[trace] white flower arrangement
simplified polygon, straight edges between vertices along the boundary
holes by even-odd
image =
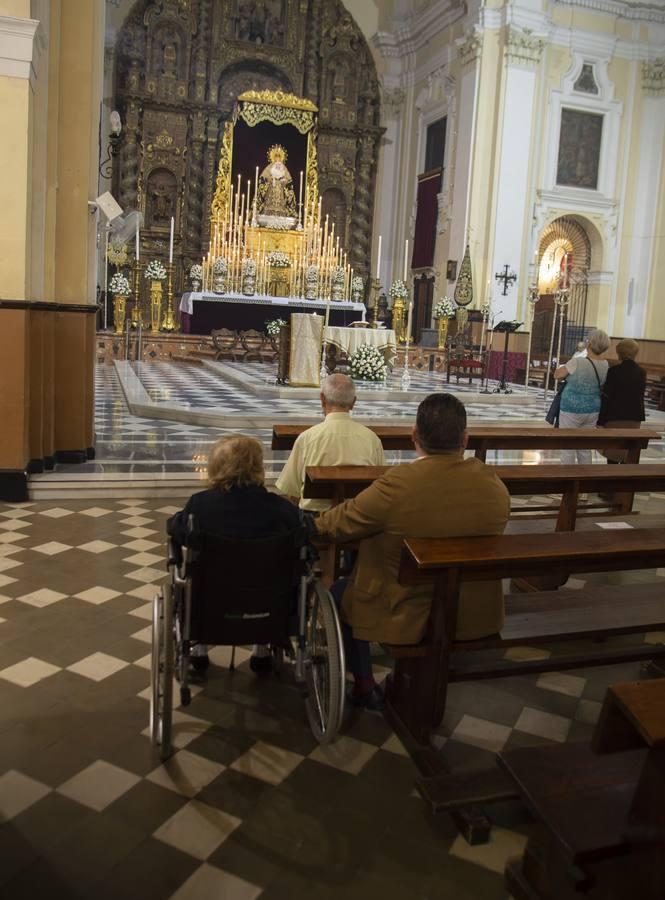
[[[354,379],[370,381],[382,381],[386,379],[387,369],[383,356],[377,347],[370,345],[361,345],[351,357],[349,361],[351,370],[351,374]]]
[[[286,321],[280,318],[272,320],[268,320],[265,322],[266,328],[266,333],[270,336],[275,336],[279,335],[281,327],[287,324]]]
[[[198,264],[192,264],[189,275],[191,281],[192,280],[201,281],[203,277],[203,270],[202,265]]]
[[[319,271],[317,265],[309,265],[306,271],[306,281],[310,282],[314,282],[318,281],[318,277]]]
[[[244,276],[254,277],[256,273],[256,263],[254,259],[248,257],[243,260],[242,265],[242,271]]]
[[[433,311],[433,317],[436,319],[443,318],[447,318],[449,319],[454,317],[456,312],[454,303],[449,297],[445,296],[435,304]]]
[[[408,297],[408,288],[406,284],[403,280],[395,280],[392,284],[390,288],[389,293],[390,297],[394,299],[404,298]]]
[[[267,255],[267,261],[270,267],[275,268],[288,268],[291,264],[291,260],[289,255],[283,251],[277,250],[272,250]]]
[[[335,266],[332,271],[332,282],[336,284],[341,285],[344,283],[346,272],[343,266]]]
[[[156,281],[161,281],[165,280],[167,275],[165,266],[160,260],[152,260],[147,264],[144,274],[145,280]]]
[[[226,276],[228,271],[228,267],[227,260],[223,257],[217,257],[214,261],[212,270],[214,275],[221,276]]]
[[[109,290],[113,295],[120,296],[128,296],[131,292],[129,280],[121,273],[115,273],[112,278],[109,284]]]
[[[364,281],[362,277],[358,275],[353,277],[351,284],[352,291],[362,292],[364,289]]]

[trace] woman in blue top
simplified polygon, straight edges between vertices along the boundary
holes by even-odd
[[[559,424],[561,428],[590,428],[596,426],[601,406],[602,387],[607,376],[608,362],[601,358],[610,346],[609,336],[599,328],[589,335],[587,357],[573,357],[564,365],[557,368],[553,376],[558,380],[565,379],[565,385],[562,391]],[[581,464],[592,464],[592,450],[561,450],[561,460],[563,464],[574,464],[576,460]]]

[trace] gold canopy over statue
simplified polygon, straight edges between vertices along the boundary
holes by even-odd
[[[353,271],[328,216],[322,214],[318,185],[315,106],[310,100],[279,91],[248,91],[240,95],[232,119],[225,124],[219,161],[215,193],[211,205],[211,237],[208,252],[202,261],[204,291],[213,287],[217,293],[234,292],[250,295],[284,296],[341,301],[350,298]],[[276,126],[289,125],[297,130],[306,142],[305,171],[301,171],[297,198],[291,174],[286,166],[287,150],[277,142],[267,151],[268,163],[260,173],[257,165],[253,181],[237,172],[237,184],[232,183],[235,126],[240,118],[250,129],[264,121]]]
[[[292,177],[285,163],[287,156],[287,151],[281,145],[277,144],[270,148],[268,155],[269,164],[262,170],[258,184],[257,207],[257,219],[260,226],[294,229],[297,223],[297,211],[296,200]]]

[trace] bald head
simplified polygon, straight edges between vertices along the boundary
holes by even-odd
[[[324,412],[339,411],[350,411],[355,403],[356,397],[355,387],[351,378],[343,374],[333,374],[328,376],[322,381],[321,388],[321,400]]]

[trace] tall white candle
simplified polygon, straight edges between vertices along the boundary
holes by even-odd
[[[174,217],[171,217],[170,224],[170,232],[169,255],[169,263],[172,264],[173,262],[173,255],[174,233]]]
[[[404,267],[404,277],[403,279],[405,283],[407,283],[408,273],[408,257],[409,241],[407,238],[405,244]]]
[[[140,259],[139,236],[139,227],[137,222],[135,237],[135,256],[137,263]]]
[[[303,189],[303,172],[301,169],[300,173],[299,186],[299,204],[302,204],[302,199],[303,199],[302,195]]]
[[[376,267],[376,278],[379,279],[380,275],[381,256],[382,240],[382,235],[379,235],[378,243],[378,247]]]

